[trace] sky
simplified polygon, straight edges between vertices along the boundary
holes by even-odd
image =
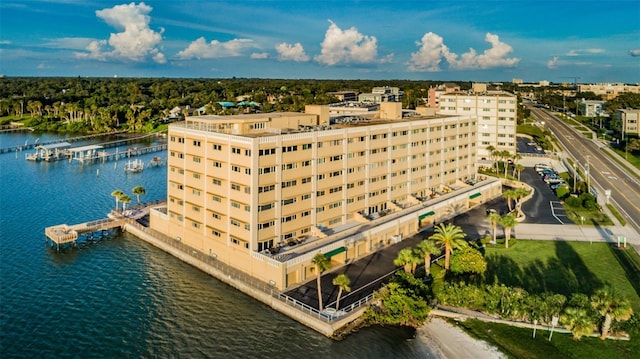
[[[416,1],[360,0],[264,0],[260,1],[150,0],[138,2],[91,0],[0,0],[0,74],[6,76],[30,76],[244,78],[415,80],[457,81],[512,81],[515,77],[531,83],[540,81],[589,83],[606,82],[640,83],[640,0],[555,0],[551,1],[497,0]]]

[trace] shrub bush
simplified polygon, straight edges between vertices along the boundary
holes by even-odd
[[[565,186],[561,186],[556,189],[556,194],[559,199],[564,199],[569,196],[570,192],[570,190]]]
[[[567,205],[567,206],[576,208],[581,206],[582,205],[582,201],[578,198],[571,196],[567,198],[566,198],[565,202]]]

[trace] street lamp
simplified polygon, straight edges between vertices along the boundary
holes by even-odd
[[[587,188],[587,192],[590,193],[590,161],[590,155],[585,156],[587,160],[586,169]]]
[[[576,193],[576,187],[577,169],[577,164],[575,161],[573,164],[574,171],[573,176],[573,193]]]

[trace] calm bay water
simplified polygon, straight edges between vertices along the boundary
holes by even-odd
[[[139,184],[147,189],[142,201],[163,200],[166,196],[166,167],[146,168],[143,173],[127,174],[122,170],[126,160],[89,165],[69,162],[37,163],[24,160],[25,151],[0,155],[0,358],[136,358],[143,357],[226,358],[230,357],[279,358],[422,358],[433,357],[423,343],[412,339],[412,333],[394,328],[366,328],[340,342],[333,341],[307,328],[163,252],[125,233],[112,236],[58,253],[45,244],[44,227],[62,223],[72,224],[103,218],[116,203],[110,192],[119,188],[136,200],[130,190]],[[57,138],[53,135],[26,133],[0,134],[0,147],[19,145]],[[146,162],[158,155],[166,159],[166,151],[139,157]]]

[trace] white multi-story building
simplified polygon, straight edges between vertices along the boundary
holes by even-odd
[[[491,146],[498,151],[508,151],[512,153],[516,153],[517,96],[504,91],[483,91],[481,92],[460,92],[441,94],[438,114],[469,116],[476,116],[478,120],[477,138],[478,142],[477,146],[478,152],[476,157],[478,161],[490,159],[491,153],[486,148]]]
[[[618,109],[615,116],[620,122],[620,125],[619,129],[622,134],[623,139],[628,135],[640,136],[640,109]]]
[[[604,110],[603,108],[605,101],[593,100],[588,100],[582,99],[577,102],[578,114],[583,116],[590,117],[594,117],[603,115]]]

